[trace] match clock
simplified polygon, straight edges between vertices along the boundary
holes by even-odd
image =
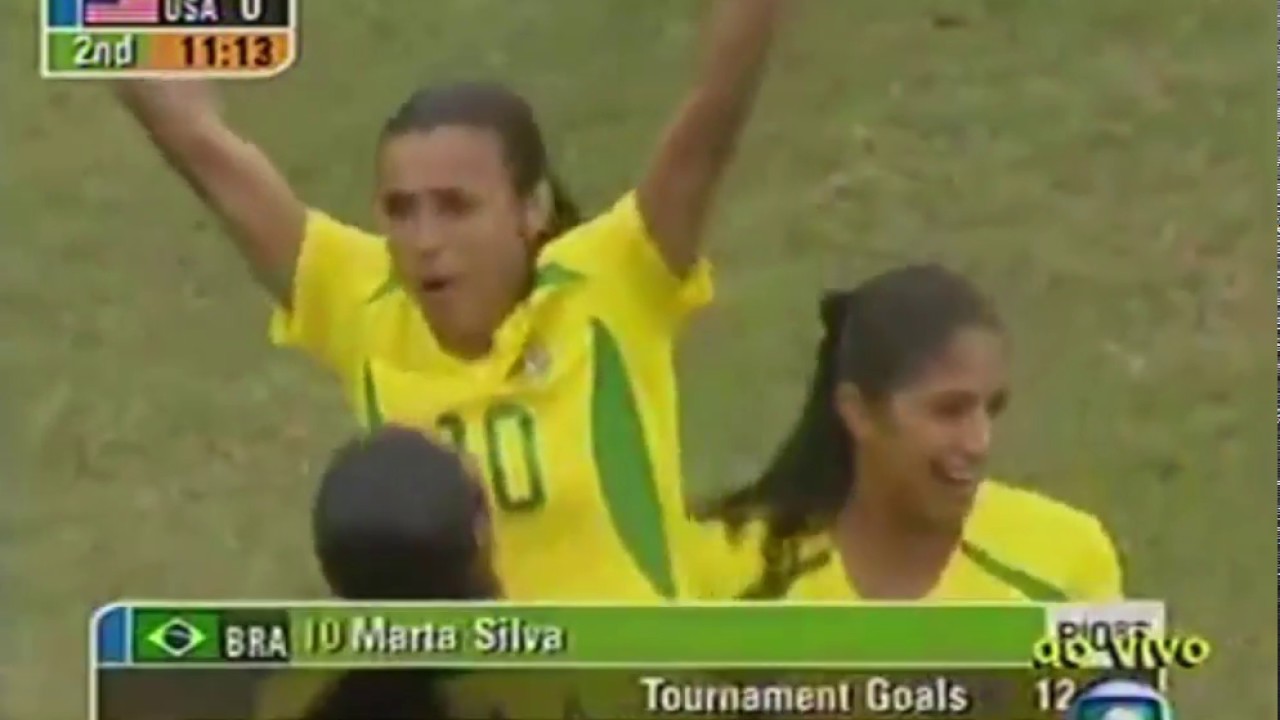
[[[225,74],[270,75],[290,65],[293,59],[293,49],[290,32],[223,32],[219,33],[184,33],[152,37],[152,66],[174,71]]]
[[[41,0],[44,40],[41,46],[41,74],[48,78],[157,77],[262,78],[274,76],[291,67],[299,54],[295,0]]]

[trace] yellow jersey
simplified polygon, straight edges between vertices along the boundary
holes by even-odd
[[[549,243],[537,257],[535,289],[498,329],[490,355],[475,362],[461,361],[441,349],[415,302],[396,286],[385,241],[312,210],[296,270],[291,311],[277,310],[270,330],[275,344],[300,348],[336,373],[364,426],[391,421],[437,428],[476,459],[487,481],[494,518],[498,567],[508,598],[515,600],[607,599],[640,600],[677,596],[682,574],[669,550],[671,529],[685,520],[673,351],[675,338],[689,313],[711,300],[710,267],[703,261],[682,279],[672,274],[647,230],[632,193],[603,214]]]
[[[964,528],[962,540],[932,591],[922,601],[968,601],[1103,602],[1122,599],[1122,575],[1116,549],[1100,521],[1095,516],[1034,492],[987,479],[981,486]],[[747,528],[744,538],[730,553],[717,553],[711,545],[699,552],[696,595],[708,599],[726,599],[742,595],[759,576],[762,565],[759,553],[760,527]],[[828,538],[818,537],[804,544],[791,586],[783,599],[802,601],[858,601],[858,595]]]

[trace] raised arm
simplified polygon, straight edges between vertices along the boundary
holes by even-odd
[[[761,81],[776,27],[786,0],[717,0],[705,27],[701,59],[693,85],[668,126],[637,193],[640,210],[669,268],[678,276],[685,276],[700,256],[703,230],[715,193],[748,118]]]
[[[224,121],[212,87],[208,83],[190,80],[178,81],[135,80],[119,82],[117,94],[167,160],[223,222],[259,280],[282,306],[289,307],[294,273],[304,232],[306,210],[285,179],[259,148],[238,136]]]

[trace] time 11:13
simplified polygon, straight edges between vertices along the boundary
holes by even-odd
[[[189,67],[247,67],[268,68],[274,63],[274,44],[269,36],[238,35],[232,36],[204,35],[206,36],[186,36],[181,41],[185,64]]]

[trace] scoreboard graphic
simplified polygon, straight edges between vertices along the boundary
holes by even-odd
[[[1120,687],[1163,689],[1160,670],[1095,662],[1059,668],[1033,664],[1034,647],[1048,636],[1061,636],[1066,623],[1078,629],[1091,621],[1164,627],[1164,607],[1158,603],[1126,603],[1103,606],[1014,604],[714,605],[665,606],[481,604],[447,605],[245,604],[197,605],[140,603],[108,606],[95,615],[91,631],[91,719],[242,720],[247,717],[298,720],[308,697],[346,672],[438,672],[460,691],[449,695],[455,718],[583,718],[619,720],[737,717],[803,718],[1024,720],[1111,717],[1100,710],[1122,706],[1092,690]],[[293,704],[271,705],[280,688],[290,688]]]
[[[42,0],[41,74],[49,79],[82,79],[112,77],[164,77],[261,78],[277,75],[292,66],[298,55],[296,0]]]

